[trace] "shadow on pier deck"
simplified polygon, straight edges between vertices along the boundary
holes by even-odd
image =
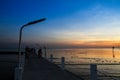
[[[64,70],[63,70],[59,67],[54,64],[51,63],[47,60],[43,58],[38,58],[38,57],[34,55],[35,56],[30,56],[30,58],[26,59],[25,64],[25,66],[23,74],[23,80],[83,80],[70,73]]]

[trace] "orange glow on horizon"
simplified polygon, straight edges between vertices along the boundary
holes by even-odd
[[[109,47],[116,46],[116,47],[120,46],[120,41],[75,41],[70,44],[78,46],[79,45],[80,45],[92,47],[94,46],[95,47]]]

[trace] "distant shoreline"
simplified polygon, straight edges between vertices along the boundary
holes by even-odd
[[[18,54],[18,52],[16,51],[0,51],[0,54]],[[21,52],[22,54],[24,53],[22,52]]]

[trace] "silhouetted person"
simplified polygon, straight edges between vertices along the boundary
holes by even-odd
[[[38,57],[41,58],[42,58],[42,51],[41,47],[38,51]]]
[[[35,48],[31,48],[31,54],[35,55]]]
[[[25,48],[25,58],[29,58],[29,56],[28,56],[30,52],[30,49],[27,45]]]

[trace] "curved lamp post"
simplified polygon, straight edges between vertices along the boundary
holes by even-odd
[[[24,25],[20,28],[19,39],[19,44],[18,48],[19,56],[18,55],[19,61],[19,67],[21,67],[21,45],[22,33],[23,28],[33,24],[35,24],[46,20],[46,18],[42,18],[42,19],[30,22]]]

